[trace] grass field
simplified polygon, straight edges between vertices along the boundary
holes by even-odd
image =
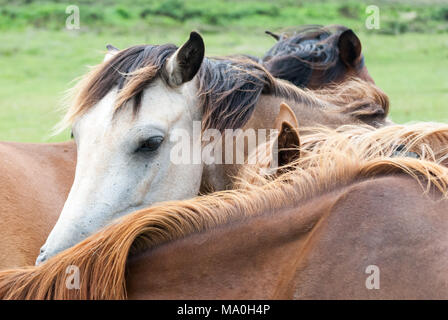
[[[141,43],[174,43],[180,46],[193,28],[202,32],[206,45],[207,55],[242,53],[261,55],[273,44],[273,39],[263,34],[265,29],[291,26],[294,19],[281,19],[293,13],[280,11],[277,16],[268,16],[261,11],[249,15],[247,20],[229,15],[231,24],[208,17],[209,21],[197,13],[198,18],[176,21],[182,18],[163,18],[156,14],[157,19],[145,24],[128,19],[114,21],[107,28],[103,22],[93,23],[78,31],[71,31],[58,27],[54,27],[51,19],[42,25],[29,18],[15,23],[2,21],[0,9],[0,140],[24,141],[33,142],[62,141],[68,139],[68,132],[50,138],[51,127],[62,117],[57,108],[65,90],[73,84],[72,80],[87,72],[87,65],[94,65],[102,60],[106,44],[110,43],[120,48]],[[321,15],[308,9],[303,19],[297,19],[299,23],[342,23],[355,29],[361,39],[368,69],[377,83],[391,98],[391,116],[394,121],[401,123],[412,121],[448,121],[448,32],[433,32],[436,28],[429,22],[425,22],[427,29],[421,28],[422,23],[405,27],[405,32],[394,33],[363,28],[364,17],[359,13],[349,17],[343,15],[339,5],[336,15]],[[11,7],[3,6],[2,9],[23,10],[21,3]],[[294,8],[294,1],[283,1]],[[259,9],[269,5],[264,1],[257,1],[263,5]],[[324,3],[329,6],[334,6],[333,2]],[[104,19],[109,19],[106,13]]]

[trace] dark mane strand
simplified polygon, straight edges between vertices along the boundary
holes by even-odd
[[[199,73],[199,92],[200,104],[202,105],[204,114],[203,119],[203,130],[213,128],[222,131],[225,129],[234,129],[242,127],[250,118],[261,94],[269,88],[274,87],[272,76],[259,64],[248,58],[233,58],[229,57],[225,58],[205,59]]]

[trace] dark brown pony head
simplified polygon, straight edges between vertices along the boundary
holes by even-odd
[[[331,83],[340,83],[349,78],[357,78],[374,83],[367,70],[361,50],[361,42],[354,32],[347,27],[334,25],[325,27],[317,26],[307,26],[292,34],[284,33],[278,35],[268,31],[266,33],[274,37],[278,41],[264,56],[262,63],[271,74],[277,78],[287,80],[300,87],[315,89],[323,87]]]

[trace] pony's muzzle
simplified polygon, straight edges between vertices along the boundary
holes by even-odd
[[[43,247],[41,247],[39,256],[37,258],[35,264],[36,266],[46,261],[47,260],[47,256],[46,252],[45,247],[44,245]]]

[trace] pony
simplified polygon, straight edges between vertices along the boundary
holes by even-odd
[[[368,72],[364,59],[361,42],[353,30],[341,25],[332,25],[330,26],[304,26],[293,32],[283,33],[279,35],[269,31],[265,32],[273,37],[278,41],[264,56],[259,62],[275,77],[287,80],[300,87],[315,89],[324,87],[332,83],[339,83],[353,77],[359,78],[368,82],[375,83]]]
[[[71,126],[77,149],[77,162],[74,182],[59,218],[41,249],[37,263],[41,263],[53,255],[75,244],[109,223],[116,218],[160,201],[190,198],[198,194],[202,186],[207,189],[220,190],[228,188],[234,167],[217,162],[207,163],[202,157],[173,162],[173,150],[179,153],[179,144],[183,149],[180,153],[186,152],[185,143],[179,143],[178,138],[179,133],[187,137],[186,148],[194,148],[204,140],[204,132],[222,134],[224,138],[218,140],[225,144],[227,139],[244,138],[240,131],[227,135],[228,129],[270,129],[279,110],[280,103],[286,100],[303,125],[322,124],[335,127],[347,123],[366,123],[377,126],[385,125],[387,121],[388,99],[376,86],[355,80],[344,85],[347,90],[336,89],[341,92],[359,91],[364,93],[363,97],[376,97],[366,104],[364,99],[359,101],[341,94],[329,97],[301,89],[287,82],[275,78],[261,65],[247,59],[215,58],[204,58],[205,45],[202,38],[197,32],[192,32],[188,41],[179,48],[173,45],[139,45],[120,51],[95,68],[75,87],[73,101],[62,122],[61,128]],[[210,150],[219,155],[220,144],[216,142]],[[366,94],[365,88],[375,91],[376,95]],[[222,159],[228,156],[223,152]]]
[[[287,165],[290,169],[272,177],[259,173],[265,162],[256,168],[247,166],[241,178],[257,176],[260,183],[242,182],[240,189],[222,191],[188,200],[165,202],[122,217],[109,226],[40,265],[0,272],[0,298],[5,299],[307,299],[440,299],[448,296],[444,270],[448,262],[446,255],[446,201],[448,181],[448,169],[437,162],[389,154],[390,141],[383,140],[384,153],[380,156],[363,152],[380,147],[358,148],[378,143],[368,133],[355,139],[346,132],[315,129],[315,144],[310,137],[299,147],[300,155]],[[79,289],[67,289],[67,269],[71,265],[79,269]],[[389,128],[378,129],[406,139],[411,131],[397,125],[395,131]],[[412,134],[430,142],[430,126],[419,125],[420,132]],[[405,149],[412,149],[417,141],[400,141]],[[296,131],[289,131],[289,139],[303,141]],[[336,147],[336,140],[347,147],[342,151]],[[440,130],[435,129],[434,140],[439,140]],[[329,135],[327,140],[320,139],[322,135]]]

